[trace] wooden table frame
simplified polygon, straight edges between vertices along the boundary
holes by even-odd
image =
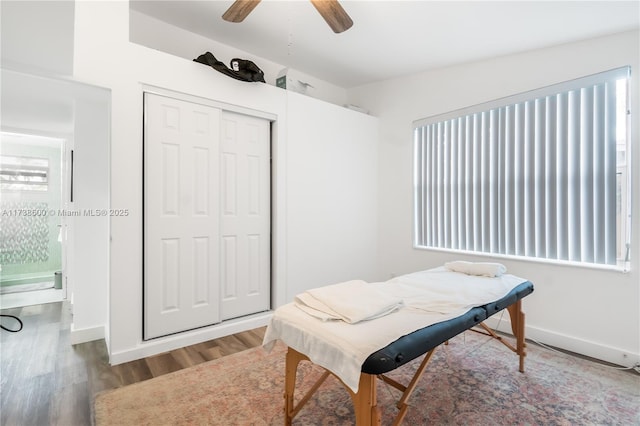
[[[415,374],[408,385],[404,385],[382,374],[376,375],[361,373],[359,383],[358,392],[354,393],[350,388],[343,384],[349,393],[353,402],[357,426],[381,425],[381,413],[377,403],[376,379],[379,379],[401,391],[402,395],[396,405],[399,411],[393,422],[393,426],[401,424],[407,412],[408,406],[407,401],[413,392],[423,374],[437,346],[428,351]],[[323,374],[314,384],[308,392],[295,404],[294,399],[295,387],[298,365],[302,361],[310,361],[307,356],[289,347],[286,354],[284,406],[285,425],[291,425],[294,418],[331,373],[327,369]],[[484,331],[474,330],[492,337],[498,340],[519,356],[519,371],[524,373],[524,359],[526,355],[525,328],[525,318],[522,308],[521,299],[506,308],[510,315],[513,334],[515,338],[515,346],[496,333],[483,323],[479,324]]]

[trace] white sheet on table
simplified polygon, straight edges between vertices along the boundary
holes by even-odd
[[[313,362],[329,370],[342,380],[352,391],[357,392],[362,365],[369,355],[407,334],[433,324],[460,316],[475,306],[480,306],[500,299],[526,280],[509,274],[494,278],[471,276],[440,268],[419,272],[398,277],[387,282],[389,291],[403,299],[405,306],[390,314],[373,320],[351,324],[341,321],[323,321],[307,314],[291,303],[277,309],[271,319],[266,331],[263,343],[265,349],[270,350],[278,338],[288,346],[305,355]]]
[[[323,320],[341,320],[351,324],[373,319],[386,315],[398,309],[402,304],[402,299],[384,290],[389,286],[385,283],[368,283],[362,280],[352,280],[309,290],[297,295],[294,299],[296,306],[311,315]]]

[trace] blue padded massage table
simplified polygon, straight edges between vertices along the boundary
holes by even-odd
[[[299,351],[288,345],[286,360],[285,385],[285,425],[291,425],[293,419],[331,373],[343,382],[353,401],[357,425],[379,425],[381,417],[376,395],[376,379],[380,379],[399,390],[403,393],[397,404],[399,411],[393,425],[400,424],[405,416],[408,407],[407,402],[424,371],[436,348],[461,333],[470,330],[486,334],[498,340],[519,356],[519,371],[524,373],[524,359],[526,355],[525,330],[525,320],[522,308],[522,299],[532,293],[534,289],[532,282],[523,281],[498,300],[471,308],[466,312],[451,319],[433,324],[402,336],[381,349],[372,352],[362,364],[357,391],[347,386],[347,382],[336,373],[325,368],[325,372],[304,396],[295,404],[294,396],[298,364],[302,361],[313,361],[304,351]],[[497,334],[483,322],[504,309],[508,310],[515,344]],[[419,357],[426,354],[410,383],[404,385],[384,375],[389,372]],[[370,322],[379,321],[375,319]]]

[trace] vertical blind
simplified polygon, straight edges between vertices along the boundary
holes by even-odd
[[[618,248],[616,227],[618,215],[617,154],[617,81],[628,77],[630,68],[626,67],[424,120],[414,123],[415,165],[415,246],[612,265],[616,265]]]

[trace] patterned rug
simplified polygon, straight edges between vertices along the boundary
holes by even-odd
[[[406,425],[440,424],[465,425],[640,425],[640,374],[620,370],[529,344],[524,374],[518,372],[518,357],[496,341],[472,332],[466,332],[437,349],[425,373],[409,402],[411,406],[404,421]],[[284,345],[278,345],[269,355],[260,347],[149,380],[99,394],[95,402],[95,420],[97,426],[122,425],[283,425]],[[350,396],[337,380],[330,376],[294,420],[294,425],[349,425],[355,422]],[[378,404],[382,410],[382,425],[390,425],[397,412],[394,403],[399,397],[398,391],[378,380]],[[307,390],[322,371],[319,367],[303,361],[299,368],[297,389]],[[403,383],[407,383],[420,363],[420,358],[388,374]]]

